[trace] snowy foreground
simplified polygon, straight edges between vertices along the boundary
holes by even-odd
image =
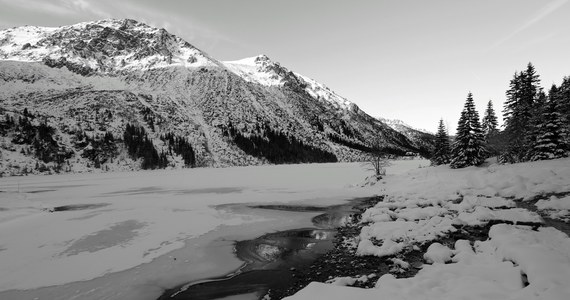
[[[328,283],[312,283],[287,300],[337,299],[570,299],[570,239],[567,234],[547,226],[537,226],[544,221],[537,213],[516,207],[516,201],[538,200],[535,205],[539,212],[550,217],[568,221],[570,206],[570,159],[555,160],[502,166],[492,165],[487,167],[452,170],[446,166],[415,169],[405,174],[389,176],[378,187],[386,196],[385,200],[364,212],[362,221],[364,225],[358,238],[354,241],[355,255],[368,255],[385,256],[394,263],[393,270],[410,268],[409,263],[401,259],[404,251],[422,244],[429,245],[424,257],[426,263],[413,278],[397,278],[389,273],[378,278],[368,273],[356,278],[343,277],[331,279]],[[459,240],[449,247],[434,241],[457,230],[462,226],[486,225],[490,221],[502,223],[491,226],[487,239],[483,241]],[[363,289],[347,287],[357,280],[371,280],[377,280],[374,289]],[[536,226],[524,226],[519,223]]]
[[[250,239],[271,231],[310,226],[310,215],[305,214],[248,209],[247,204],[273,203],[281,202],[317,205],[333,205],[352,198],[373,196],[379,192],[376,187],[361,187],[355,186],[371,173],[357,163],[347,164],[282,165],[217,169],[197,169],[127,173],[86,174],[0,178],[0,299],[156,299],[164,289],[193,280],[226,274],[238,268],[241,263],[232,254],[233,241],[243,239]],[[399,161],[388,172],[396,173],[426,165],[426,161]]]

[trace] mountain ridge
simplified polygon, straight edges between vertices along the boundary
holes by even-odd
[[[381,137],[383,149],[391,153],[429,153],[429,147],[419,146],[414,141],[360,110],[356,105],[314,80],[292,71],[262,55],[231,62],[218,61],[182,39],[167,32],[133,20],[126,19],[89,22],[43,30],[36,26],[18,27],[0,31],[0,82],[3,88],[0,95],[3,106],[1,112],[3,169],[11,174],[22,168],[39,169],[30,165],[44,165],[53,172],[129,169],[137,169],[147,158],[128,153],[125,138],[127,125],[140,127],[152,150],[149,157],[162,167],[247,165],[251,164],[309,162],[324,158],[343,161],[363,160],[370,148],[369,141],[375,136]],[[48,143],[66,150],[71,157],[57,163],[39,159],[38,133],[41,123],[52,128],[54,141]],[[24,118],[24,109],[35,118],[28,118],[36,136],[35,144],[15,144],[16,130],[21,130],[18,120]],[[113,135],[113,152],[102,155],[104,161],[85,153],[97,152],[104,137]],[[189,153],[176,153],[172,148],[191,150],[195,156],[193,165],[182,164],[182,157],[189,157]],[[74,160],[77,166],[61,167]],[[78,141],[89,139],[87,145]],[[174,140],[181,144],[173,147]]]
[[[420,128],[415,127],[411,125],[410,125],[402,120],[398,119],[390,119],[381,117],[377,117],[379,120],[396,130],[400,130],[398,129],[403,127],[417,131],[425,133],[434,135],[434,133],[428,130]]]

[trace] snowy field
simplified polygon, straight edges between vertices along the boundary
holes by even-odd
[[[426,263],[413,278],[396,278],[392,273],[376,278],[371,274],[362,274],[357,278],[341,277],[330,280],[329,284],[313,282],[288,300],[337,299],[557,299],[570,299],[570,239],[567,234],[546,225],[540,226],[545,219],[535,212],[516,207],[518,201],[533,201],[536,210],[546,216],[568,221],[570,205],[570,159],[555,160],[502,166],[492,164],[481,168],[471,167],[452,171],[446,166],[415,169],[399,175],[389,176],[378,187],[386,197],[384,201],[369,209],[363,214],[361,234],[353,241],[355,255],[374,255],[391,259],[394,270],[411,268],[401,254],[420,245],[429,245],[423,257]],[[453,245],[442,245],[435,240],[466,226],[486,225],[490,222],[500,222],[491,227],[487,239],[482,241],[460,239]],[[358,280],[371,279],[377,280],[373,289],[360,289],[346,286]]]
[[[297,203],[317,205],[329,205],[353,198],[370,196],[381,193],[378,187],[357,187],[370,172],[359,163],[343,163],[246,167],[217,169],[203,169],[97,174],[78,174],[0,178],[0,299],[129,299],[154,299],[165,289],[195,279],[224,274],[238,267],[240,263],[231,254],[234,240],[250,238],[278,229],[295,228],[309,225],[310,218],[305,214],[248,209],[245,204],[262,203]],[[388,174],[397,174],[429,164],[426,160],[398,161],[388,170]]]

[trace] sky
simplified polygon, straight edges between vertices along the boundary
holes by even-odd
[[[546,91],[570,74],[570,0],[429,0],[368,0],[348,1],[326,0],[203,0],[0,0],[0,29],[23,25],[58,26],[107,18],[129,18],[166,29],[219,60],[226,61],[264,54],[285,67],[321,82],[372,116],[401,120],[415,127],[435,132],[441,117],[452,135],[456,132],[457,122],[468,92],[473,92],[476,106],[482,116],[488,101],[492,99],[495,110],[500,118],[508,84],[515,72],[524,70],[530,61],[534,64]]]

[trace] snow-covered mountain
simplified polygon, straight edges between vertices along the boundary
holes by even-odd
[[[429,149],[433,143],[434,138],[434,134],[428,131],[423,129],[419,129],[415,128],[401,120],[397,119],[389,119],[378,117],[379,120],[387,125],[393,129],[399,132],[405,136],[412,141],[413,145],[418,149],[422,148]]]
[[[430,134],[434,134],[429,131],[424,129],[422,129],[416,128],[399,119],[390,119],[379,117],[378,118],[378,119],[389,126],[395,130],[402,132],[411,130],[425,133]]]
[[[31,26],[16,27],[2,31],[0,38],[0,59],[33,62],[41,61],[50,66],[57,66],[78,67],[77,71],[86,75],[96,72],[111,74],[123,71],[138,71],[175,66],[194,67],[221,65],[218,62],[180,38],[170,34],[166,30],[154,28],[142,23],[132,20],[116,20],[111,19],[54,28]]]
[[[297,73],[289,71],[278,63],[272,61],[265,55],[260,55],[255,57],[247,58],[236,61],[228,61],[224,63],[227,68],[247,81],[261,84],[267,86],[283,86],[289,82],[294,82],[303,86],[305,91],[318,100],[327,101],[340,108],[347,109],[356,105],[314,80]]]
[[[220,62],[182,39],[167,32],[136,21],[128,20],[104,20],[54,28],[27,26],[0,31],[0,136],[1,169],[6,174],[37,172],[106,170],[192,166],[196,165],[219,166],[282,163],[360,160],[369,150],[372,137],[380,137],[387,152],[397,154],[412,152],[427,154],[432,144],[419,144],[411,138],[363,112],[357,106],[316,81],[291,71],[263,55],[230,62]]]

